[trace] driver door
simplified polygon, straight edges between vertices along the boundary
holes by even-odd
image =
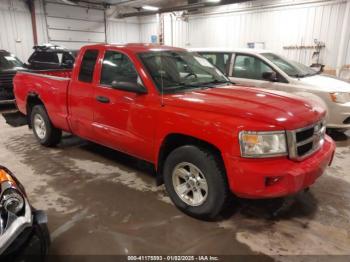
[[[147,104],[149,97],[147,94],[140,94],[129,91],[122,90],[111,83],[116,82],[123,82],[136,83],[141,81],[133,63],[127,55],[117,51],[107,50],[100,65],[100,82],[95,86],[94,95],[93,129],[99,143],[146,160],[151,160],[153,156],[151,155],[152,143],[155,121],[153,121],[154,116],[153,112]]]
[[[235,83],[240,85],[249,86],[274,90],[284,90],[287,80],[283,79],[276,71],[277,77],[276,81],[270,81],[263,78],[263,73],[270,73],[275,72],[271,67],[259,58],[255,56],[246,54],[237,53],[233,58],[233,63],[232,70],[229,77],[231,81]]]

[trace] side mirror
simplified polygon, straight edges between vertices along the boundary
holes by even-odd
[[[113,81],[111,85],[112,88],[129,92],[131,92],[139,94],[146,94],[147,92],[146,88],[140,84],[139,83],[131,82],[123,82]]]
[[[278,80],[278,78],[276,72],[272,71],[274,72],[266,72],[262,73],[262,78],[265,80],[273,82],[277,82]]]

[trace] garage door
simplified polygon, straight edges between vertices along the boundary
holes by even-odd
[[[61,45],[67,48],[75,49],[87,44],[100,43],[104,43],[106,38],[104,10],[95,8],[89,8],[81,6],[70,5],[57,2],[45,1],[45,8],[47,28],[48,38],[50,43]]]

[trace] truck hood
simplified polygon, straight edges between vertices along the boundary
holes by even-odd
[[[316,75],[308,77],[297,79],[296,81],[297,83],[302,85],[306,85],[311,87],[315,90],[323,91],[328,92],[349,92],[350,94],[350,84],[346,82],[331,76],[321,75]]]
[[[177,94],[166,95],[164,98],[164,105],[169,106],[186,108],[237,117],[246,119],[250,119],[256,122],[265,123],[287,129],[294,129],[306,126],[319,120],[325,115],[325,111],[322,106],[315,102],[305,100],[301,98],[284,92],[276,91],[266,91],[261,89],[248,87],[236,86],[230,86],[228,87],[212,88],[204,90],[199,90]]]

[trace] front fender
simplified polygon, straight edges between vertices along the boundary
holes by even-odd
[[[301,97],[307,100],[308,101],[312,100],[313,101],[317,103],[323,107],[326,111],[326,120],[328,120],[329,116],[329,108],[327,104],[324,99],[320,96],[316,94],[308,92],[302,91],[298,92],[293,92],[293,94]]]

